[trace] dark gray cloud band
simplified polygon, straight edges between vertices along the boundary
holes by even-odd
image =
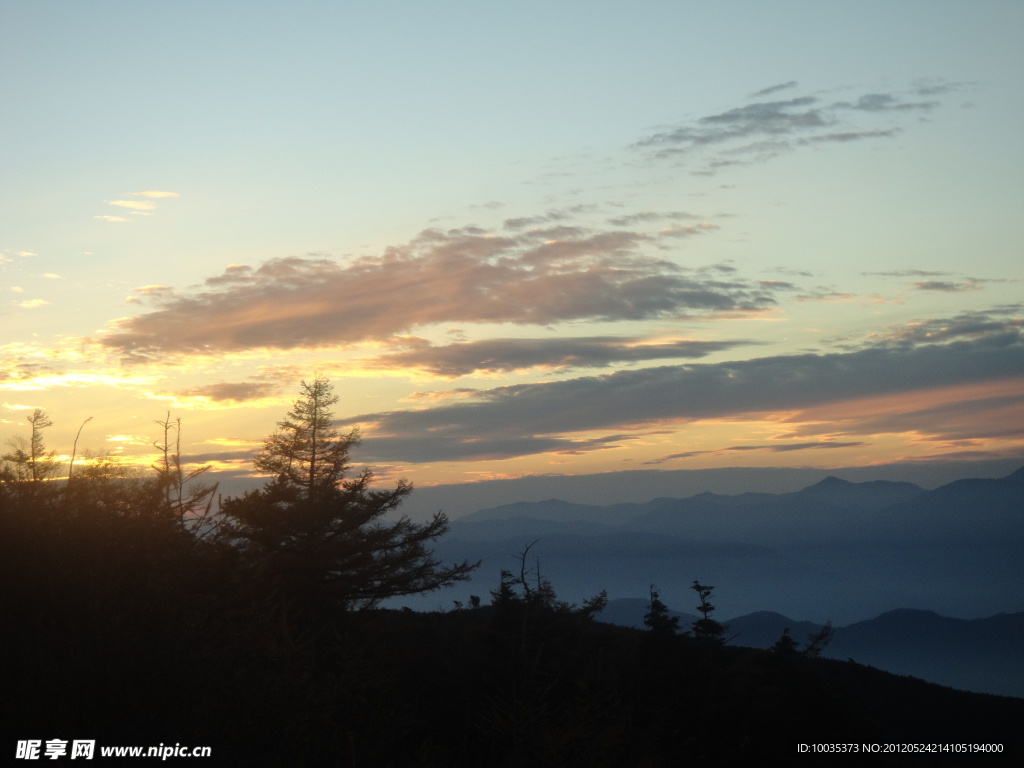
[[[694,359],[740,346],[759,343],[741,340],[723,341],[706,341],[686,340],[654,342],[638,337],[585,337],[579,338],[515,339],[502,338],[438,346],[427,346],[379,356],[362,361],[365,367],[396,370],[415,368],[443,377],[460,377],[478,372],[495,373],[540,367],[561,369],[585,367],[603,367],[614,364],[673,358]]]
[[[1024,389],[1024,347],[1019,330],[1005,329],[1001,332],[944,344],[909,345],[905,344],[881,345],[849,353],[768,357],[737,362],[659,367],[553,382],[503,387],[482,391],[473,398],[426,409],[365,414],[345,421],[367,424],[365,447],[374,458],[424,462],[467,457],[481,440],[491,448],[509,440],[510,456],[578,448],[567,435],[586,432],[637,430],[668,421],[677,422],[799,410],[856,399],[1007,380]]]

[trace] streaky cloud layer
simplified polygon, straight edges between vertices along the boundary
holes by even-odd
[[[1012,329],[945,344],[881,344],[853,352],[776,356],[733,362],[657,367],[561,381],[509,386],[481,391],[469,399],[425,409],[362,414],[344,421],[366,425],[366,449],[376,458],[421,461],[471,456],[481,439],[494,451],[499,443],[517,455],[586,447],[563,435],[613,429],[641,429],[667,423],[786,414],[842,402],[998,382],[1018,393],[1024,392],[1024,344],[1019,330]],[[1017,417],[1011,426],[1002,425],[995,434],[1010,436],[1024,432],[1024,398],[1010,396],[978,404],[971,418],[976,422],[986,418],[1004,422],[1009,410]],[[865,420],[865,425],[892,433],[913,430],[943,432],[926,409],[915,418]],[[833,422],[822,431],[856,433],[857,429],[843,429],[841,414],[832,414]],[[988,431],[977,424],[979,435]]]

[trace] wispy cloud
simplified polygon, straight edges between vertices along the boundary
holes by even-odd
[[[673,358],[701,358],[713,353],[757,342],[745,341],[654,340],[640,337],[578,337],[574,338],[518,339],[501,338],[439,346],[426,346],[360,360],[356,363],[364,368],[390,370],[414,369],[424,371],[436,376],[453,378],[478,373],[498,373],[536,368],[559,369],[607,366],[620,363]]]
[[[648,135],[635,143],[634,148],[649,154],[653,159],[694,159],[698,164],[693,173],[709,175],[727,167],[759,162],[803,146],[892,138],[900,132],[898,125],[864,126],[858,118],[897,118],[930,111],[939,106],[939,101],[910,98],[894,93],[866,93],[851,101],[827,102],[817,96],[795,96],[788,99],[759,101],[687,121]],[[798,86],[794,80],[757,91],[751,98],[763,98]],[[910,95],[916,97],[922,94],[913,90]]]
[[[40,299],[32,299],[19,302],[15,302],[15,305],[27,309],[32,309],[50,305],[52,302]]]
[[[1006,305],[983,311],[967,311],[948,318],[932,318],[889,327],[882,331],[869,334],[863,339],[863,343],[874,346],[932,344],[968,340],[985,341],[990,344],[1015,343],[1024,329],[1024,305]]]
[[[941,271],[935,271],[915,269],[904,269],[906,270],[885,271],[865,272],[859,273],[866,276],[912,277],[932,277],[948,275],[952,273]]]
[[[136,191],[131,193],[132,195],[150,198],[171,198],[180,197],[179,193],[169,191],[151,190],[146,190],[142,191]]]
[[[892,94],[880,93],[863,94],[856,102],[838,102],[832,106],[838,109],[851,109],[872,112],[891,112],[930,111],[939,105],[939,101],[903,101]]]
[[[146,201],[120,200],[112,200],[109,204],[120,207],[141,211],[147,211],[154,210],[156,207],[154,203]]]
[[[914,289],[924,291],[955,292],[974,291],[981,289],[980,281],[969,281],[955,282],[926,280],[928,281],[918,281],[911,283]]]
[[[132,196],[146,198],[141,200],[129,200],[121,199],[108,201],[109,205],[130,210],[134,216],[150,216],[157,207],[154,199],[176,198],[180,196],[179,193],[157,190],[143,190],[130,193]],[[93,218],[110,222],[125,222],[129,220],[119,216],[107,215],[98,215]]]
[[[666,212],[644,211],[640,211],[615,217],[608,219],[608,223],[617,227],[630,227],[641,223],[668,220],[697,220],[705,218],[691,213],[680,211]]]
[[[672,460],[690,458],[695,456],[728,453],[745,452],[766,452],[777,453],[816,449],[832,449],[868,446],[868,443],[858,441],[852,442],[817,441],[813,442],[791,443],[784,443],[761,445],[751,445],[733,446],[716,449],[692,451],[671,454],[654,460],[642,462],[646,465],[657,465]]]
[[[718,225],[708,222],[702,222],[694,225],[675,225],[660,229],[658,233],[659,237],[679,238],[705,234],[709,231],[719,229]]]
[[[277,396],[280,392],[280,386],[270,382],[221,382],[207,385],[186,390],[175,392],[174,396],[179,399],[194,398],[200,398],[215,402],[247,403]]]
[[[770,86],[751,94],[750,98],[757,98],[767,96],[778,92],[796,87],[799,82],[791,80],[786,82]]]

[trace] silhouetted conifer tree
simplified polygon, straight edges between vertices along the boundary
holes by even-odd
[[[809,658],[817,658],[832,640],[835,632],[830,619],[819,631],[808,635],[808,642],[801,654]]]
[[[346,480],[349,449],[360,441],[356,430],[342,436],[332,425],[331,407],[339,401],[327,379],[317,376],[311,383],[302,382],[302,394],[274,434],[267,438],[255,461],[256,468],[277,475],[264,488],[223,500],[224,535],[243,546],[260,575],[270,578],[286,606],[332,606],[345,609],[370,607],[389,597],[430,591],[466,579],[476,566],[467,562],[446,567],[432,557],[428,545],[447,531],[447,517],[438,511],[428,523],[415,524],[406,515],[387,523],[383,517],[398,507],[413,487],[401,479],[393,490],[371,491],[372,472],[368,469]]]
[[[724,638],[725,626],[710,618],[710,614],[716,609],[709,601],[714,586],[702,585],[695,579],[691,588],[697,592],[700,598],[700,604],[696,607],[703,617],[693,623],[693,636],[697,641],[711,645],[724,645]]]
[[[791,637],[789,627],[783,629],[783,633],[770,650],[780,659],[791,659],[797,656],[798,643]]]
[[[668,607],[660,601],[660,595],[653,583],[650,587],[650,607],[644,618],[644,623],[650,630],[653,635],[665,636],[674,635],[679,631],[679,617],[669,615]]]
[[[46,451],[42,433],[44,429],[54,424],[42,410],[37,408],[27,420],[31,427],[31,437],[27,440],[21,437],[12,438],[8,444],[14,450],[2,457],[8,468],[10,478],[14,480],[39,482],[53,478],[59,473],[61,468],[54,451]]]

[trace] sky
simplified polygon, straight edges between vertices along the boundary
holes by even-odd
[[[66,457],[81,426],[79,449],[151,465],[163,419],[181,420],[182,452],[226,477],[252,474],[252,457],[298,395],[300,382],[323,374],[335,384],[337,426],[362,435],[351,457],[389,483],[402,476],[419,486],[548,475],[742,467],[840,467],[1024,458],[1024,185],[1023,5],[1018,2],[477,2],[0,1],[0,439],[25,436],[35,407],[48,413],[47,444]]]

